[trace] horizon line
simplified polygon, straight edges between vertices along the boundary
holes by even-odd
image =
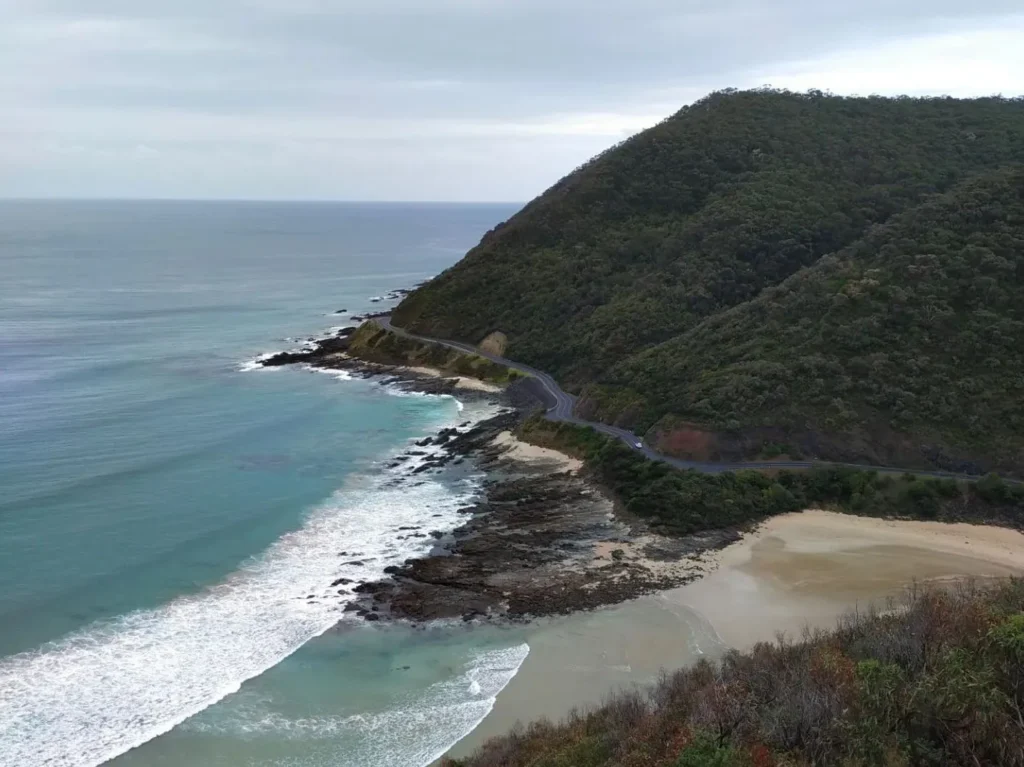
[[[527,201],[519,200],[407,200],[320,198],[272,198],[192,197],[128,197],[106,196],[84,197],[62,196],[0,196],[0,202],[179,202],[242,203],[297,203],[387,205],[524,205]]]

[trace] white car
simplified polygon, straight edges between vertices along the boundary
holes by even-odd
[[[642,449],[642,442],[636,442],[635,445],[636,448],[641,449]]]

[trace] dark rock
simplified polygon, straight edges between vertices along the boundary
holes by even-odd
[[[262,360],[262,365],[266,367],[274,367],[291,364],[302,363],[315,363],[327,357],[346,351],[349,345],[349,338],[345,335],[320,339],[311,339],[314,345],[312,349],[295,352],[284,351]]]
[[[330,584],[332,587],[342,585],[348,585],[354,582],[350,579],[346,578],[338,578]]]

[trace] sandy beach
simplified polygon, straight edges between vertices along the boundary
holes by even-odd
[[[441,370],[429,367],[413,366],[402,366],[395,369],[424,376],[443,378],[454,378],[456,381],[456,387],[468,390],[478,391],[490,393],[496,393],[502,391],[502,387],[479,379],[465,376],[453,376]]]
[[[812,510],[772,518],[739,542],[703,559],[709,574],[694,583],[612,607],[537,623],[528,639],[532,651],[515,678],[499,696],[489,717],[451,752],[454,756],[468,753],[490,736],[504,733],[518,721],[526,722],[541,717],[560,718],[574,706],[597,702],[612,688],[652,682],[663,669],[673,669],[704,657],[715,658],[731,647],[743,649],[759,641],[772,641],[780,632],[795,640],[806,627],[830,629],[841,614],[873,604],[883,608],[913,583],[927,584],[962,578],[988,579],[1024,574],[1024,533],[1002,528],[961,524],[884,520]]]
[[[534,445],[517,439],[510,431],[503,431],[493,441],[494,445],[504,448],[506,457],[529,464],[544,463],[553,465],[555,471],[569,471],[576,473],[582,468],[583,462],[577,459],[555,450]]]

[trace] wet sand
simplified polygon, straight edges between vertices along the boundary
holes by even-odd
[[[613,688],[653,682],[661,670],[684,666],[701,657],[715,658],[730,647],[743,649],[782,633],[797,639],[805,627],[830,629],[844,612],[874,604],[882,607],[911,584],[966,578],[986,579],[1024,574],[1024,534],[1002,528],[957,524],[891,521],[815,511],[774,517],[738,543],[707,559],[710,573],[695,583],[613,607],[536,624],[528,638],[532,651],[517,675],[500,694],[490,715],[450,753],[464,756],[489,737],[505,733],[517,721],[527,722],[540,717],[562,718],[573,706],[599,702]]]

